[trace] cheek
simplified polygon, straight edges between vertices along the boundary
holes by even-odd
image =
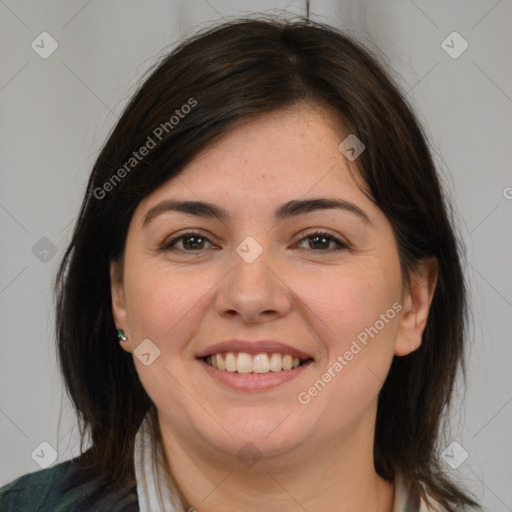
[[[376,399],[389,370],[393,358],[394,342],[398,325],[399,294],[400,288],[396,283],[396,276],[392,278],[380,268],[358,267],[354,265],[313,281],[305,279],[301,287],[309,307],[314,314],[309,313],[317,333],[321,327],[325,353],[314,376],[299,398],[302,404],[308,402],[322,410],[328,406],[334,425],[345,425],[361,417],[370,405]],[[337,404],[336,408],[330,408],[331,404]]]
[[[131,331],[139,341],[148,338],[157,345],[161,353],[161,363],[176,372],[181,372],[180,359],[190,360],[191,355],[190,340],[194,339],[212,305],[212,301],[225,273],[222,268],[191,268],[172,266],[162,258],[148,257],[140,254],[132,259],[129,269],[125,276],[125,284]]]
[[[320,279],[304,281],[302,290],[308,298],[308,304],[318,318],[316,325],[322,326],[324,348],[326,355],[319,366],[316,378],[328,383],[323,391],[322,384],[316,385],[313,378],[311,384],[321,390],[322,397],[317,403],[337,402],[340,406],[340,419],[345,416],[347,408],[354,408],[352,413],[361,413],[368,404],[376,399],[389,370],[393,357],[395,339],[398,326],[398,315],[400,292],[400,274],[398,265],[382,266],[375,261],[366,260],[360,264],[348,265]]]
[[[309,315],[325,336],[329,350],[338,352],[343,349],[361,333],[378,322],[377,327],[388,335],[391,330],[387,327],[396,325],[396,314],[392,307],[400,296],[399,275],[391,276],[395,269],[388,273],[383,269],[365,264],[355,265],[340,267],[334,272],[327,272],[312,279],[309,275],[295,282],[300,283],[300,293],[309,310],[315,314]],[[385,316],[385,329],[381,324],[381,315]]]
[[[190,396],[185,388],[178,384],[187,380],[187,368],[183,363],[188,344],[199,324],[199,317],[204,314],[202,299],[213,286],[203,273],[169,271],[163,264],[140,259],[136,262],[132,261],[131,271],[126,274],[125,281],[130,328],[136,345],[143,340],[149,339],[159,350],[158,357],[147,367],[134,357],[137,372],[145,390],[160,410],[170,412],[186,419]]]

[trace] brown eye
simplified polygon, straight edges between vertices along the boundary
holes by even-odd
[[[331,252],[348,248],[347,244],[344,243],[336,237],[327,233],[319,232],[315,232],[315,233],[308,235],[301,240],[301,243],[306,240],[309,240],[308,248],[318,252]],[[334,248],[329,249],[329,248],[334,243]]]
[[[163,245],[162,250],[179,250],[187,252],[199,251],[205,248],[204,245],[206,243],[211,243],[203,234],[190,232],[183,234],[178,237],[174,238]],[[179,243],[182,243],[180,248]]]

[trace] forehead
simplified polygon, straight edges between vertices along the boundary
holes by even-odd
[[[142,201],[140,208],[145,210],[170,197],[183,197],[192,200],[202,200],[225,204],[237,202],[247,207],[272,202],[283,203],[288,200],[302,198],[308,195],[350,196],[352,200],[358,197],[361,202],[369,201],[360,190],[361,181],[356,163],[348,161],[337,147],[348,134],[347,129],[321,105],[300,104],[292,107],[263,114],[244,120],[215,143],[201,151],[178,175],[165,183]]]
[[[252,176],[259,178],[264,174],[269,179],[273,177],[277,179],[288,173],[309,175],[322,173],[317,164],[344,165],[343,156],[338,149],[338,145],[344,137],[345,131],[321,106],[302,104],[289,108],[262,114],[255,118],[249,118],[239,124],[214,145],[202,151],[187,167],[184,171],[191,179],[195,170],[215,170],[219,176],[225,173],[231,176],[234,170],[246,173],[245,178]]]

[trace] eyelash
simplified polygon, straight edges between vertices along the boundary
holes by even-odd
[[[304,236],[299,241],[299,243],[309,238],[320,237],[326,238],[328,240],[333,242],[338,246],[334,249],[328,250],[319,250],[317,251],[310,249],[314,252],[320,252],[324,253],[335,252],[349,249],[348,245],[335,236],[327,232],[321,231],[315,231]],[[202,239],[211,243],[210,240],[201,233],[193,231],[191,231],[180,235],[163,244],[160,249],[163,251],[174,251],[179,250],[183,252],[196,253],[202,249],[191,250],[179,249],[172,246],[177,242],[183,239],[197,237]]]

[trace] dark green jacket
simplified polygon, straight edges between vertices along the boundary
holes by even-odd
[[[0,488],[0,512],[138,512],[139,509],[135,483],[128,489],[120,489],[108,484],[94,480],[86,480],[77,470],[76,459],[72,459],[49,468],[25,475]]]

